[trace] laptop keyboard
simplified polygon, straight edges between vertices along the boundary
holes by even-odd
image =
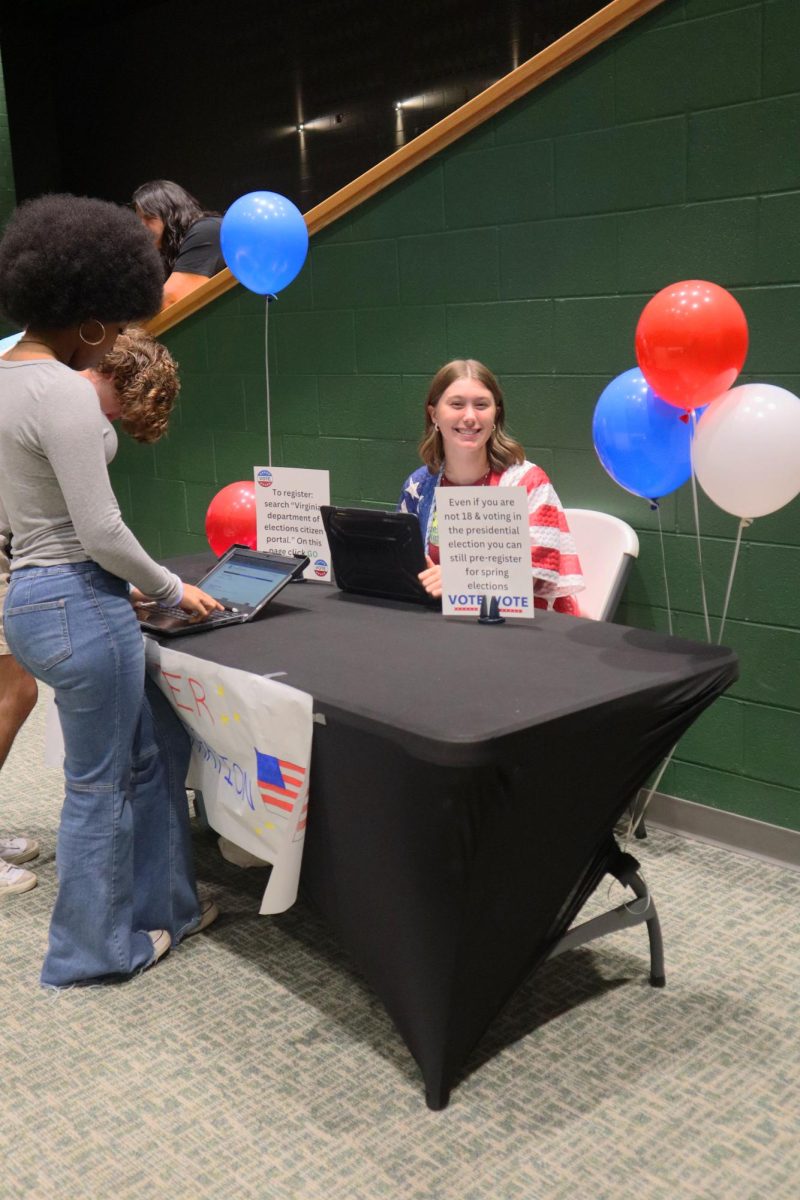
[[[160,606],[150,609],[139,609],[140,613],[145,620],[150,620],[154,617],[164,617],[175,618],[187,622],[209,626],[229,622],[238,615],[228,612],[217,612],[213,615],[206,618],[201,622],[192,621],[192,615],[177,607]]]

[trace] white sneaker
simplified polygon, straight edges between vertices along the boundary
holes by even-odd
[[[0,837],[0,859],[15,865],[20,865],[37,857],[40,852],[39,844],[34,839],[20,836],[14,837]]]
[[[37,876],[32,872],[15,866],[0,859],[0,897],[8,895],[26,892],[34,888],[37,884]]]
[[[219,916],[219,910],[215,902],[210,899],[200,901],[200,918],[198,924],[192,929],[187,932],[184,936],[189,937],[202,931],[209,927]]]
[[[171,946],[171,938],[167,930],[154,930],[149,932],[149,936],[153,944],[154,952],[154,957],[149,965],[153,965],[157,962],[167,953]]]

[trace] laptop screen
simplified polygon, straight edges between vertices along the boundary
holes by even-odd
[[[236,552],[217,565],[200,584],[201,588],[226,606],[244,613],[255,607],[274,590],[281,586],[295,567],[290,563],[282,564],[268,558],[252,556]]]

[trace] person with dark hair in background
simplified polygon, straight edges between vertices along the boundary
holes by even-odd
[[[65,797],[57,843],[59,884],[41,982],[54,987],[124,978],[150,966],[182,938],[209,924],[218,913],[212,903],[202,909],[196,893],[182,768],[188,763],[188,738],[155,685],[146,684],[143,639],[128,596],[129,581],[146,595],[181,608],[198,620],[222,606],[212,597],[180,579],[150,558],[123,522],[108,477],[107,464],[116,451],[116,434],[100,411],[95,390],[78,372],[97,367],[130,321],[146,319],[158,309],[163,271],[155,249],[133,214],[105,201],[56,194],[27,202],[15,210],[0,244],[0,311],[26,330],[21,340],[0,359],[0,528],[12,530],[11,577],[4,609],[4,636],[15,658],[29,673],[53,687],[64,740]]]
[[[149,230],[162,257],[165,278],[162,308],[167,307],[191,292],[225,267],[220,245],[221,217],[203,210],[197,200],[181,186],[169,180],[155,180],[142,185],[133,193],[132,202],[137,216]]]
[[[519,486],[527,489],[534,605],[577,616],[576,594],[585,587],[576,550],[561,503],[550,480],[542,468],[526,460],[523,447],[507,433],[504,397],[497,379],[485,365],[474,359],[447,362],[433,377],[424,406],[424,431],[418,450],[424,465],[411,474],[404,483],[397,509],[415,514],[420,521],[428,566],[419,576],[424,587],[434,598],[442,595],[435,493],[438,486]]]

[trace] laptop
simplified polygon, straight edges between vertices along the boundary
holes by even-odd
[[[425,591],[417,576],[427,567],[419,522],[415,514],[333,506],[321,506],[320,510],[329,545],[335,583],[344,592],[435,606],[438,602]]]
[[[265,615],[268,604],[287,584],[300,575],[309,562],[307,557],[295,557],[256,551],[242,545],[233,545],[196,585],[223,603],[224,609],[201,621],[193,620],[179,608],[161,606],[158,602],[146,601],[134,606],[142,629],[162,637],[172,637],[204,632],[214,628],[251,622]]]

